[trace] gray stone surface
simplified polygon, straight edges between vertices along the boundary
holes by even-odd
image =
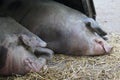
[[[120,0],[94,0],[94,2],[97,14],[97,20],[101,26],[104,30],[110,33],[113,32],[120,32]]]

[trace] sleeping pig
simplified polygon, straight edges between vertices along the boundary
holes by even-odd
[[[38,37],[29,31],[19,24],[14,20],[12,18],[6,17],[0,17],[0,75],[5,76],[14,74],[18,74],[22,75],[27,73],[31,71],[33,71],[38,72],[46,63],[46,61],[47,59],[52,57],[53,51],[47,48],[45,48],[47,44],[42,40]]]
[[[32,32],[40,37],[49,44],[46,46],[51,49],[57,53],[69,54],[76,55],[98,55],[107,54],[111,52],[112,48],[106,41],[102,39],[99,35],[105,35],[106,33],[101,34],[101,32],[99,26],[96,21],[92,20],[94,19],[89,18],[80,12],[76,10],[70,8],[64,5],[51,0],[35,0],[37,1],[31,0],[23,0],[17,0],[11,4],[9,4],[5,11],[6,11],[5,13],[10,16],[17,20],[19,23],[23,25]]]

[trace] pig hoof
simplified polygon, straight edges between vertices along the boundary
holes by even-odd
[[[32,48],[37,47],[46,47],[47,43],[42,40],[39,38],[32,36],[31,37],[24,34],[21,34],[23,35],[19,35],[21,36],[19,37],[22,42],[27,46]]]
[[[24,61],[25,63],[25,68],[27,72],[31,72],[29,71],[35,72],[39,72],[41,69],[46,63],[46,59],[39,57],[41,58],[35,59],[37,60],[29,58],[28,58]]]

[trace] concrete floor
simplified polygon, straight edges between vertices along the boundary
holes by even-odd
[[[97,15],[97,20],[98,22],[104,30],[111,33],[112,32],[119,32],[120,34],[120,0],[94,0],[94,4],[96,9]]]

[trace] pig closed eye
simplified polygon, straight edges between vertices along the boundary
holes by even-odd
[[[91,32],[95,32],[93,28],[91,26],[91,22],[87,22],[86,25],[86,26]]]

